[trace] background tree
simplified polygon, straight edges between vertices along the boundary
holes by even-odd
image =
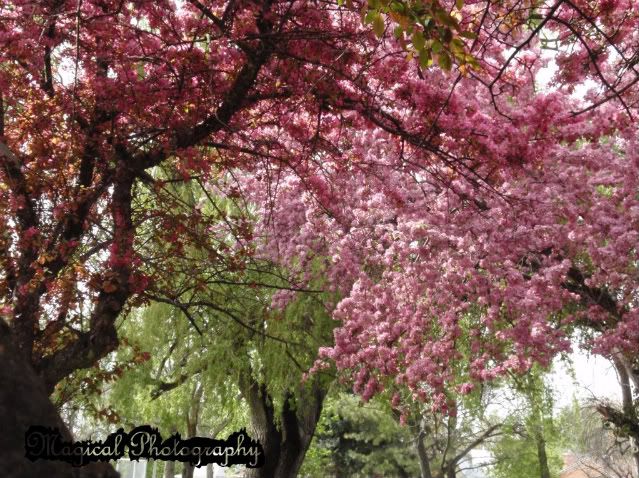
[[[197,183],[190,185],[175,185],[175,193],[168,199],[174,214],[188,215],[193,208],[200,215],[210,218],[208,230],[209,238],[204,244],[195,240],[180,246],[180,253],[169,261],[163,260],[160,266],[169,268],[166,287],[154,285],[143,295],[156,302],[170,304],[193,325],[193,341],[200,343],[204,354],[200,358],[189,356],[192,371],[182,370],[172,379],[158,385],[157,394],[179,385],[192,373],[205,373],[209,379],[223,388],[229,380],[241,394],[247,407],[253,433],[261,440],[268,458],[264,468],[246,471],[257,476],[289,476],[299,469],[320,415],[323,401],[333,378],[315,375],[302,384],[302,374],[308,370],[315,359],[319,347],[330,343],[333,324],[328,313],[333,303],[332,294],[322,292],[321,279],[306,289],[297,288],[295,271],[286,271],[250,252],[260,246],[260,239],[251,237],[255,221],[250,203],[220,194],[220,185]],[[173,246],[164,236],[151,233],[146,244],[146,256],[151,258]],[[279,289],[298,297],[283,310],[273,303],[273,292]],[[224,262],[211,260],[211,254],[219,254],[219,250],[228,251]],[[221,359],[228,365],[221,369],[213,364]],[[161,223],[157,223],[150,231],[155,232]]]
[[[639,474],[639,422],[638,418],[639,402],[639,378],[633,363],[637,363],[638,358],[632,354],[615,353],[612,357],[612,362],[617,373],[621,390],[621,407],[609,401],[600,401],[596,407],[607,425],[614,428],[619,437],[624,437],[629,440],[631,453],[634,461],[635,473]]]
[[[399,424],[387,402],[380,400],[376,400],[363,404],[359,397],[343,392],[333,394],[328,398],[316,433],[301,471],[300,475],[315,477],[373,477],[392,476],[403,477],[416,476],[419,472],[419,464],[416,452],[413,446],[414,435],[412,430]]]
[[[617,478],[632,478],[638,476],[634,457],[637,451],[633,442],[626,434],[620,433],[614,428],[607,425],[602,416],[596,409],[596,403],[590,402],[580,402],[575,400],[571,405],[562,409],[559,415],[557,425],[561,433],[561,443],[564,450],[569,454],[569,458],[582,468],[588,474],[600,474]]]
[[[450,400],[454,405],[448,413],[442,413],[439,409],[430,410],[422,406],[416,408],[415,413],[409,419],[413,424],[415,440],[422,478],[455,478],[465,469],[470,468],[477,469],[488,465],[490,463],[473,463],[472,454],[480,449],[485,449],[493,441],[502,434],[502,421],[487,414],[495,398],[494,391],[488,388],[484,388],[466,396],[458,396]]]
[[[534,478],[557,478],[562,467],[562,457],[560,445],[561,436],[566,432],[555,421],[553,411],[553,390],[547,385],[544,371],[537,369],[523,377],[517,377],[511,382],[512,388],[508,394],[511,398],[511,405],[505,425],[504,434],[496,441],[492,443],[490,450],[494,457],[493,474],[498,478],[502,478],[518,476]]]

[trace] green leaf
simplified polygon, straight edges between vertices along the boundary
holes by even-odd
[[[463,8],[464,4],[464,0],[456,0],[456,2],[455,4],[457,9],[460,10]]]
[[[391,3],[389,7],[391,11],[399,13],[404,11],[404,7],[402,3],[400,2],[395,1]]]
[[[424,37],[421,31],[418,30],[413,33],[412,37],[412,41],[413,45],[417,51],[422,51],[424,47],[425,41]]]
[[[441,42],[437,40],[434,40],[432,44],[432,49],[433,53],[437,54],[441,52],[443,50],[443,46]]]
[[[452,62],[449,55],[444,51],[439,54],[438,59],[438,63],[441,68],[445,71],[450,71],[452,66]]]
[[[376,17],[379,14],[375,11],[371,10],[365,15],[364,20],[364,24],[368,25],[373,23],[374,22]]]
[[[146,75],[144,65],[142,62],[139,62],[136,67],[137,72],[138,80],[142,80],[144,79]]]
[[[469,31],[462,31],[460,34],[461,37],[473,40],[477,38],[477,34],[475,32]]]
[[[382,14],[377,14],[373,22],[373,30],[378,37],[382,37],[383,34],[385,29],[385,25],[384,20],[381,15]]]
[[[424,49],[420,51],[419,56],[419,63],[422,68],[426,68],[432,65],[432,58],[430,52],[426,49]]]
[[[453,28],[458,29],[458,23],[456,19],[448,14],[445,10],[436,10],[435,15],[438,21],[443,25]]]
[[[481,68],[480,64],[479,63],[475,57],[471,55],[466,55],[465,58],[466,63],[468,63],[472,67],[477,70],[480,70]]]
[[[450,46],[452,51],[456,53],[463,53],[464,51],[464,44],[459,38],[455,38],[451,41]]]

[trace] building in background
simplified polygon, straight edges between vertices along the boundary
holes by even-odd
[[[560,478],[636,478],[636,474],[631,460],[611,460],[604,457],[597,459],[587,455],[579,455],[572,452],[567,452],[563,454],[564,466],[560,473]]]

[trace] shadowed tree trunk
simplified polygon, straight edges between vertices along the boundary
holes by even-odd
[[[203,390],[201,383],[196,383],[193,391],[190,405],[186,415],[187,433],[187,438],[196,437],[200,413]],[[183,468],[184,470],[182,478],[193,478],[194,470],[194,466],[187,462],[185,462]]]
[[[176,473],[176,462],[174,461],[166,461],[165,467],[164,470],[163,478],[174,478],[174,477]],[[170,435],[172,435],[176,433],[177,432],[177,428],[174,424],[170,430]]]
[[[58,478],[115,478],[120,476],[108,463],[97,463],[82,467],[73,468],[70,464],[58,461],[37,460],[33,462],[25,458],[25,433],[29,426],[36,425],[59,428],[64,440],[72,440],[71,434],[59,417],[58,412],[49,399],[43,380],[38,376],[27,362],[24,355],[16,350],[12,333],[4,321],[0,319],[0,385],[0,424],[2,432],[0,434],[0,468],[3,478],[31,478],[35,477]]]
[[[537,453],[540,470],[540,478],[551,478],[546,450],[546,443],[542,433],[539,431],[536,432],[535,437],[537,448]]]
[[[246,469],[245,478],[292,478],[297,476],[307,450],[311,441],[322,410],[323,403],[327,390],[320,385],[320,380],[314,379],[308,391],[300,389],[296,397],[288,391],[285,396],[281,412],[278,417],[274,409],[272,398],[268,393],[265,386],[257,383],[252,377],[248,378],[244,377],[241,389],[245,399],[249,405],[249,411],[251,419],[252,437],[260,441],[265,453],[265,464],[262,468]]]
[[[421,474],[421,478],[433,478],[430,466],[430,461],[424,444],[424,440],[426,436],[426,431],[423,429],[421,429],[417,438],[417,450],[420,466]]]
[[[639,426],[639,422],[637,415],[635,399],[633,398],[632,383],[633,381],[636,388],[638,386],[634,372],[635,372],[628,361],[620,354],[612,360],[618,375],[622,393],[622,408],[623,416],[630,422],[635,424],[635,431]],[[639,477],[639,449],[632,454],[637,474]],[[639,447],[639,435],[630,433],[635,442],[635,446]],[[627,427],[631,429],[634,427]]]

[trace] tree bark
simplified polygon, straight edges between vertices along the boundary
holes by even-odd
[[[175,462],[171,461],[167,461],[165,465],[163,478],[174,478],[175,474]]]
[[[41,298],[46,292],[46,281],[41,280],[35,289],[20,287],[30,283],[36,274],[33,264],[41,251],[30,245],[18,252],[17,271],[10,273],[10,295],[13,299],[13,332],[0,331],[0,357],[4,358],[0,379],[0,424],[4,433],[0,443],[0,470],[11,477],[32,476],[63,477],[91,476],[90,471],[101,467],[96,465],[72,470],[57,462],[36,462],[36,466],[24,461],[22,445],[24,431],[31,424],[57,426],[71,438],[47,396],[58,382],[76,370],[91,367],[119,345],[114,323],[131,294],[129,282],[131,269],[126,253],[131,250],[134,230],[131,219],[131,187],[136,176],[146,169],[159,164],[173,154],[165,146],[131,155],[123,144],[115,143],[113,147],[119,165],[113,170],[107,165],[111,158],[102,157],[97,146],[103,140],[112,141],[108,132],[101,136],[101,126],[118,114],[107,104],[97,103],[91,120],[73,116],[71,123],[77,120],[87,137],[77,180],[73,186],[85,191],[79,195],[74,214],[67,215],[57,223],[49,252],[56,251],[60,244],[78,243],[66,255],[54,254],[41,265],[50,280],[57,279],[68,265],[68,258],[83,242],[82,237],[86,235],[85,220],[93,206],[113,187],[111,206],[114,226],[112,246],[119,253],[113,255],[115,265],[104,270],[103,278],[109,281],[98,295],[97,303],[89,320],[89,327],[66,345],[45,356],[35,352],[39,322],[45,312],[40,310]],[[214,113],[188,130],[176,131],[174,149],[196,146],[212,134],[227,127],[234,115],[243,109],[247,95],[254,88],[261,69],[273,54],[274,46],[271,40],[260,40],[239,71],[231,87]],[[23,162],[4,143],[0,141],[0,166],[8,178],[12,197],[25,205],[18,208],[15,217],[20,235],[38,225],[35,199],[31,197],[29,185],[21,169]],[[266,0],[257,23],[261,34],[267,39],[273,28],[269,14],[272,0]],[[106,79],[109,63],[98,54],[96,64]],[[4,137],[4,117],[0,114],[0,132]],[[100,476],[116,475],[110,466]],[[60,315],[59,326],[65,325],[67,316]],[[99,164],[102,168],[99,175],[94,173]]]
[[[9,327],[0,318],[0,385],[0,430],[0,469],[4,478],[30,478],[38,476],[50,478],[116,478],[120,475],[107,463],[95,463],[84,467],[74,468],[69,464],[59,461],[37,460],[33,462],[25,458],[25,433],[29,426],[36,425],[58,428],[64,440],[72,440],[71,434],[60,418],[57,410],[50,401],[42,379],[36,374],[23,353],[19,353],[15,345],[16,341]]]
[[[628,362],[623,356],[620,355],[613,357],[613,363],[617,372],[622,392],[622,411],[627,420],[639,425],[639,420],[637,419],[636,404],[632,394],[631,378],[633,377],[633,371]],[[639,450],[632,453],[637,476],[639,476]],[[634,440],[635,446],[639,447],[639,436],[631,436]]]
[[[258,439],[263,447],[265,455],[265,464],[262,468],[246,469],[245,478],[292,478],[297,476],[310,443],[320,416],[327,390],[320,385],[320,380],[315,379],[308,390],[299,389],[295,395],[289,392],[285,395],[281,413],[277,416],[273,405],[273,401],[263,384],[258,384],[253,377],[244,377],[241,388],[244,396],[249,405],[253,438]]]
[[[420,466],[421,474],[421,478],[433,478],[430,466],[430,461],[424,444],[424,440],[426,436],[426,432],[422,429],[419,433],[417,440],[417,450]]]
[[[540,470],[540,478],[551,478],[546,450],[546,446],[544,437],[540,430],[538,430],[535,435],[536,442],[537,448],[537,452]]]
[[[203,396],[203,388],[200,383],[196,383],[192,395],[191,401],[186,415],[187,435],[188,438],[197,437],[197,430],[199,422],[202,394]],[[194,470],[194,466],[185,461],[183,469],[183,474],[182,478],[193,478]]]

